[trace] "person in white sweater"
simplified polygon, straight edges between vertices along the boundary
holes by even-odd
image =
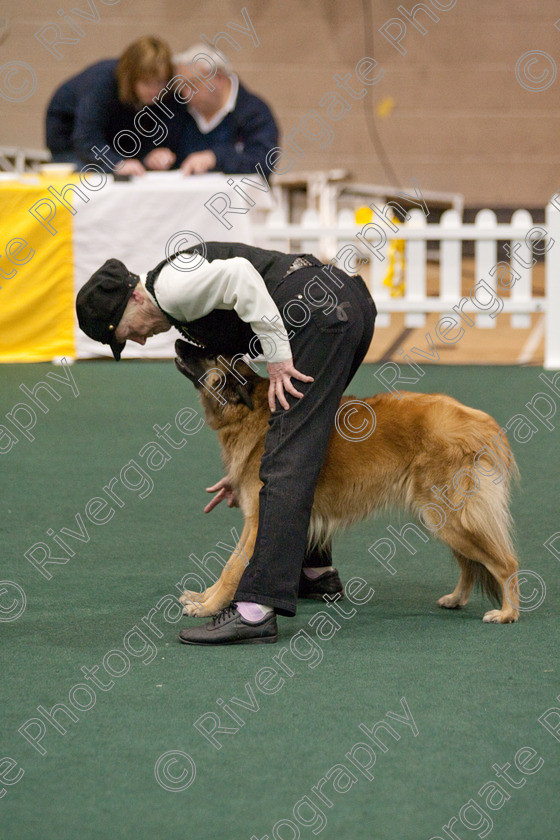
[[[76,305],[80,328],[93,339],[109,344],[117,361],[128,339],[144,345],[147,339],[174,326],[188,339],[217,355],[264,355],[270,380],[269,403],[272,412],[260,470],[259,526],[254,552],[239,583],[234,602],[207,624],[181,631],[179,639],[186,644],[219,644],[273,642],[277,640],[276,614],[295,616],[297,596],[316,598],[343,592],[329,547],[307,552],[307,535],[314,492],[341,396],[365,356],[373,335],[376,307],[361,276],[351,276],[306,254],[286,254],[236,243],[207,242],[170,257],[144,276],[133,275],[120,260],[107,260],[78,293]],[[212,488],[218,493],[209,508],[233,494],[226,476]]]

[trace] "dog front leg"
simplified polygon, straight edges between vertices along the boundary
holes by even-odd
[[[257,532],[257,521],[248,520],[245,524],[239,542],[227,562],[218,580],[202,594],[189,591],[185,591],[179,600],[184,604],[183,613],[192,616],[211,616],[229,604],[235,593],[242,575],[253,553]]]

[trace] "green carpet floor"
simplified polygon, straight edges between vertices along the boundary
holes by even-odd
[[[196,620],[179,617],[171,596],[185,573],[203,574],[195,561],[232,542],[232,529],[241,530],[241,514],[224,506],[204,516],[205,487],[222,476],[217,440],[207,427],[197,430],[199,406],[195,392],[170,363],[92,362],[73,365],[74,389],[47,373],[67,377],[66,369],[45,364],[0,367],[1,569],[0,602],[2,729],[0,744],[0,837],[15,840],[148,840],[175,837],[210,838],[399,840],[486,837],[514,840],[550,840],[558,836],[560,741],[549,730],[560,723],[558,667],[558,560],[543,545],[560,527],[558,512],[558,431],[535,421],[538,430],[529,442],[512,444],[523,476],[512,501],[521,568],[538,574],[547,587],[544,601],[511,626],[484,625],[480,619],[490,604],[478,593],[462,611],[441,611],[435,601],[455,586],[458,568],[445,548],[433,540],[412,557],[404,550],[395,556],[393,576],[368,554],[370,544],[404,519],[395,513],[356,527],[335,541],[336,561],[343,579],[361,576],[375,592],[348,617],[326,609],[319,628],[320,603],[302,602],[295,619],[279,618],[279,644],[207,649],[182,646],[176,640],[178,629]],[[417,390],[445,392],[493,414],[503,425],[543,388],[538,369],[428,366]],[[380,389],[372,366],[363,366],[352,385],[352,393],[363,397]],[[61,396],[57,403],[44,389],[35,393],[48,410],[43,413],[27,392],[42,380]],[[157,440],[154,424],[174,443],[158,438],[170,459],[145,444]],[[37,421],[27,436],[6,415],[31,428],[33,417],[18,402],[34,408]],[[117,500],[111,505],[96,502],[110,485]],[[54,543],[56,534],[75,552],[71,557]],[[61,707],[51,723],[47,715],[56,704],[65,704],[74,720]],[[541,585],[534,576],[525,582],[522,595]],[[42,542],[60,562],[46,564]],[[215,725],[230,731],[205,736]]]

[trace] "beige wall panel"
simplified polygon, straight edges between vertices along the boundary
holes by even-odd
[[[204,33],[211,38],[220,31],[229,31],[242,48],[237,52],[223,40],[220,44],[247,85],[270,103],[286,136],[314,109],[324,116],[319,101],[327,92],[337,90],[333,74],[353,73],[357,61],[371,51],[385,70],[384,78],[338,122],[328,122],[335,135],[331,145],[321,151],[316,141],[296,135],[305,156],[296,163],[299,169],[348,168],[356,180],[389,181],[369,135],[364,106],[375,115],[375,127],[393,168],[404,185],[414,176],[424,188],[464,192],[467,204],[541,206],[560,185],[558,144],[560,111],[560,74],[547,90],[536,92],[523,88],[514,76],[517,59],[530,50],[542,50],[560,67],[560,30],[553,25],[560,17],[558,0],[530,4],[525,0],[459,0],[450,11],[437,11],[438,23],[421,14],[417,18],[428,30],[424,36],[409,22],[402,43],[407,55],[402,55],[377,31],[390,19],[400,16],[398,0],[378,0],[370,3],[373,32],[365,32],[363,0],[205,0],[124,0],[109,6],[98,0],[5,0],[0,2],[0,38],[4,20],[10,29],[0,44],[0,71],[9,61],[22,61],[34,69],[37,89],[25,102],[9,101],[0,95],[0,145],[42,146],[44,113],[50,95],[61,82],[94,61],[119,54],[127,44],[142,34],[153,33],[167,39],[175,52],[187,47]],[[88,10],[88,3],[99,11],[99,22],[80,21],[85,33],[77,44],[60,46],[63,57],[59,61],[33,36],[46,24],[59,22],[64,34],[73,34],[56,11],[61,8],[78,20],[72,9]],[[249,36],[228,29],[227,23],[241,24],[243,7],[247,9],[260,43],[256,48]],[[394,109],[383,117],[376,112],[391,97]],[[416,4],[412,1],[399,4],[410,10]]]

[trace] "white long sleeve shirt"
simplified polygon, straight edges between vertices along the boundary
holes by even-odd
[[[157,300],[161,308],[179,321],[194,321],[217,309],[234,310],[241,320],[249,324],[254,333],[260,338],[264,354],[268,362],[285,361],[293,357],[286,330],[277,307],[269,292],[261,275],[246,258],[237,257],[209,262],[201,256],[187,262],[172,261],[162,269],[156,281]]]

